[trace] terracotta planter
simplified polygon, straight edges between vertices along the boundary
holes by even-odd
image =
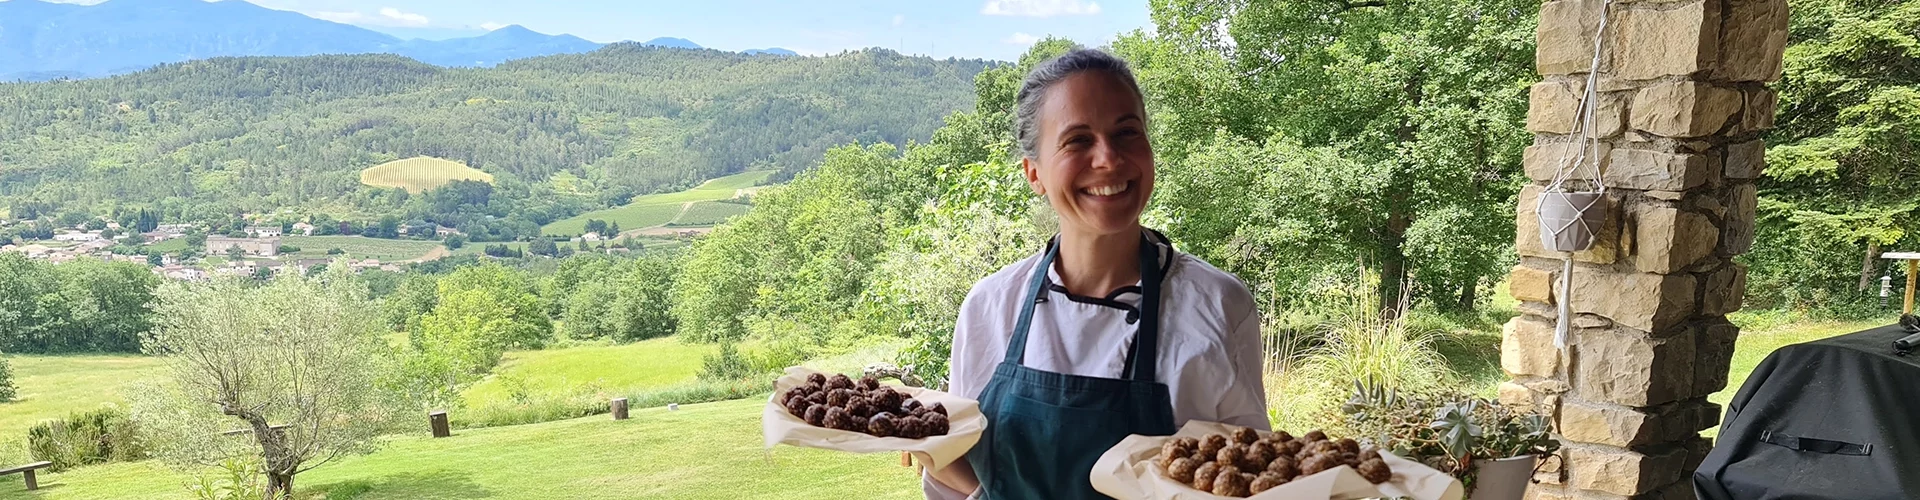
[[[1530,455],[1524,456],[1476,462],[1477,472],[1474,489],[1467,497],[1471,500],[1518,500],[1522,499],[1531,481],[1538,457]]]
[[[1570,252],[1586,250],[1592,245],[1595,235],[1605,220],[1606,200],[1603,194],[1596,192],[1546,192],[1540,194],[1537,210],[1541,240],[1544,247],[1553,251]]]

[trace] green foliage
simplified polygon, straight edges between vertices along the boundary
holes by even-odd
[[[1355,382],[1353,395],[1342,407],[1352,427],[1397,455],[1418,461],[1460,478],[1469,488],[1473,487],[1477,471],[1476,461],[1528,456],[1544,457],[1557,452],[1560,444],[1551,434],[1551,421],[1547,415],[1517,411],[1493,401],[1452,392],[1422,393],[1406,396],[1394,389]]]
[[[522,272],[496,264],[463,267],[437,280],[430,312],[406,323],[410,341],[401,356],[401,374],[397,379],[410,400],[424,407],[457,406],[459,390],[478,379],[497,364],[505,350],[539,348],[552,339],[553,330],[544,302],[535,294],[532,281]],[[403,301],[388,310],[388,323],[418,312],[423,300],[417,290],[411,290]]]
[[[56,266],[45,262],[30,260],[20,253],[0,253],[0,349],[10,352],[46,353],[67,352],[133,352],[139,349],[140,335],[148,330],[152,320],[149,305],[160,279],[142,265],[124,262],[108,262],[87,258]]]
[[[571,339],[611,339],[621,341],[634,341],[671,335],[677,327],[677,320],[671,313],[674,276],[678,270],[673,257],[663,255],[650,255],[624,260],[582,255],[563,260],[560,269],[548,280],[547,297],[566,297],[564,302],[555,301],[555,305],[564,305],[564,332]]]
[[[60,472],[77,467],[102,463],[144,460],[147,452],[136,431],[135,423],[124,408],[110,406],[94,410],[71,413],[64,418],[46,420],[28,429],[27,439],[29,454],[33,460],[50,461],[52,472]]]
[[[0,358],[0,402],[13,402],[17,397],[17,390],[14,381],[14,375],[11,362],[3,358]]]
[[[1118,52],[1136,61],[1156,123],[1154,139],[1170,195],[1157,213],[1168,221],[1168,233],[1201,255],[1230,265],[1260,293],[1284,294],[1303,281],[1358,260],[1382,276],[1377,293],[1384,304],[1409,296],[1443,305],[1472,304],[1477,287],[1500,272],[1512,234],[1512,198],[1518,187],[1519,153],[1532,137],[1523,128],[1526,86],[1537,79],[1531,67],[1537,3],[1424,0],[1390,3],[1272,2],[1231,9],[1208,2],[1175,0],[1153,4],[1157,35],[1128,34],[1114,44]],[[1210,204],[1200,193],[1222,199]]]
[[[147,353],[166,358],[170,376],[148,383],[134,394],[134,419],[150,437],[153,451],[177,464],[206,464],[240,457],[257,456],[269,478],[268,495],[288,493],[294,476],[342,456],[371,452],[381,444],[376,437],[393,430],[404,407],[391,388],[392,359],[364,287],[343,264],[313,279],[290,272],[260,286],[227,279],[206,283],[167,283],[158,295],[156,329],[144,340]],[[239,428],[253,436],[234,438],[222,433]],[[270,425],[285,425],[280,431],[268,431]]]
[[[184,485],[196,500],[257,500],[266,487],[262,480],[264,472],[256,459],[234,457],[221,460],[216,468],[218,472],[211,474],[201,471],[195,471],[193,481]]]
[[[1877,252],[1920,243],[1910,230],[1920,219],[1920,193],[1911,188],[1920,171],[1912,159],[1920,144],[1920,70],[1911,62],[1920,56],[1920,7],[1906,2],[1871,2],[1848,0],[1794,0],[1783,76],[1778,86],[1780,105],[1777,127],[1768,135],[1767,167],[1759,184],[1759,215],[1753,252],[1743,258],[1750,264],[1749,306],[1807,308],[1866,313],[1876,300],[1878,269]]]
[[[581,54],[522,59],[487,68],[440,68],[388,54],[287,58],[220,58],[165,65],[152,70],[102,79],[8,85],[0,97],[0,137],[35,139],[0,144],[9,169],[0,187],[0,203],[73,213],[83,223],[87,208],[137,202],[175,220],[210,220],[219,215],[296,208],[417,216],[429,212],[420,196],[400,197],[394,189],[361,187],[360,170],[402,158],[430,155],[461,163],[493,175],[496,187],[487,209],[521,236],[532,236],[540,225],[588,210],[618,196],[679,190],[757,164],[779,169],[782,180],[816,162],[828,147],[855,141],[901,145],[930,136],[941,115],[971,106],[968,80],[990,63],[978,60],[937,60],[872,49],[821,57],[759,57],[721,51],[663,49],[628,43]],[[461,229],[477,238],[496,238],[496,231],[476,232]]]

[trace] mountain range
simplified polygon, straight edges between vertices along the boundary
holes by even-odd
[[[28,0],[0,1],[0,81],[98,77],[131,72],[166,63],[226,56],[298,56],[324,54],[390,53],[445,67],[487,67],[514,59],[548,55],[591,52],[605,45],[570,35],[547,35],[516,25],[496,29],[477,36],[434,40],[415,38],[406,39],[366,28],[319,19],[294,12],[269,9],[241,0],[112,0],[91,6]],[[704,48],[686,39],[660,37],[640,44],[687,49]],[[743,53],[794,56],[793,51],[776,48],[748,50]]]

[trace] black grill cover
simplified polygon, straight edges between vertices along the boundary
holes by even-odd
[[[1920,352],[1905,357],[1893,355],[1891,343],[1908,334],[1898,326],[1888,326],[1778,349],[1759,365],[1729,403],[1716,444],[1692,476],[1697,496],[1704,500],[1821,499],[1920,499]]]

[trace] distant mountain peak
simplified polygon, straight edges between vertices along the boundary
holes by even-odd
[[[764,49],[751,49],[742,51],[743,54],[750,55],[761,55],[794,56],[798,56],[798,52],[782,48],[775,47]]]
[[[518,24],[513,24],[490,31],[486,36],[493,36],[497,35],[501,36],[520,35],[534,35],[545,36],[544,34],[537,32]]]
[[[689,40],[680,38],[668,37],[659,37],[642,43],[642,45],[690,49],[702,49],[703,47]]]

